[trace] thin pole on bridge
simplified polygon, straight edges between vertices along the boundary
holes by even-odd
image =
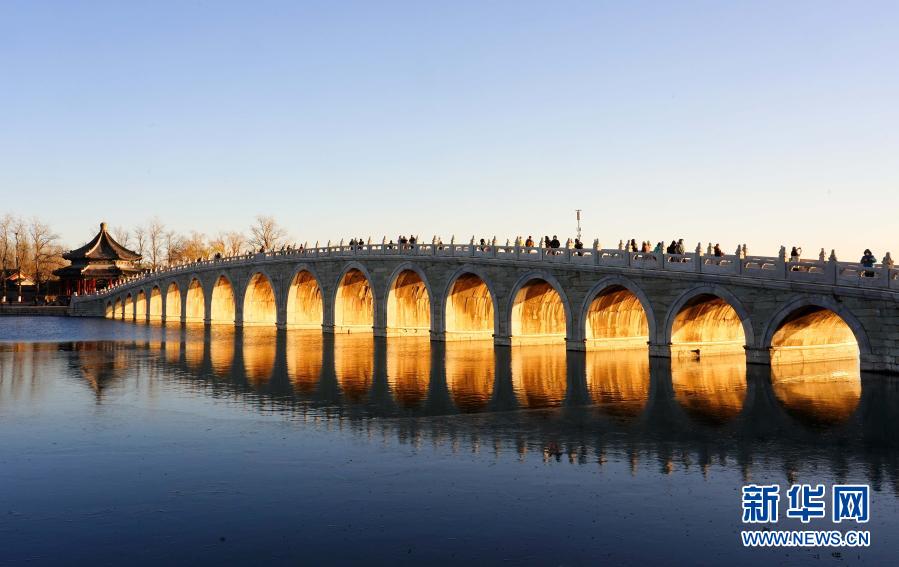
[[[581,240],[582,233],[581,228],[581,209],[577,209],[576,211],[577,227],[576,236],[578,240]]]

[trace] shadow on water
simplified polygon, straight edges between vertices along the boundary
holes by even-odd
[[[625,454],[635,466],[642,459],[657,460],[663,473],[685,455],[702,468],[720,459],[731,459],[747,471],[754,461],[780,461],[786,475],[809,459],[828,462],[838,477],[861,465],[875,484],[887,476],[895,486],[899,464],[896,433],[899,414],[899,381],[882,375],[860,375],[857,360],[747,367],[743,356],[710,358],[702,361],[650,359],[645,350],[566,352],[563,346],[496,347],[489,341],[434,343],[417,337],[377,338],[370,334],[324,335],[316,331],[280,331],[258,327],[233,329],[229,326],[160,325],[150,339],[53,343],[7,343],[0,345],[0,396],[13,400],[45,358],[66,352],[67,376],[91,388],[100,404],[107,388],[126,388],[136,368],[198,394],[228,399],[248,410],[280,414],[287,420],[336,419],[350,427],[369,428],[374,423],[404,438],[464,438],[482,445],[509,443],[519,451],[538,451],[551,458],[585,459],[615,451]]]

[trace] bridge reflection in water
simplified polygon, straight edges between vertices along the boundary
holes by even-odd
[[[482,341],[436,343],[419,336],[382,338],[366,333],[333,336],[310,330],[277,330],[266,327],[235,328],[222,326],[160,325],[151,341],[5,345],[0,348],[4,390],[26,377],[20,360],[44,356],[58,350],[70,351],[67,374],[92,389],[101,403],[107,390],[120,388],[135,376],[155,376],[203,394],[236,400],[253,412],[261,406],[292,420],[337,420],[352,427],[393,429],[402,437],[461,437],[479,445],[512,443],[515,450],[597,457],[619,450],[636,464],[642,458],[661,458],[663,472],[680,455],[691,454],[689,461],[707,465],[715,458],[734,459],[748,471],[754,459],[783,459],[785,471],[802,466],[799,456],[810,446],[836,470],[846,470],[855,459],[864,462],[869,475],[897,474],[895,425],[899,416],[899,388],[894,380],[861,375],[856,360],[807,361],[768,367],[747,366],[744,356],[720,356],[696,361],[690,358],[651,359],[644,350],[574,352],[561,345],[505,347]]]

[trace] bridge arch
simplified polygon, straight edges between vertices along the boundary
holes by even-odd
[[[302,264],[295,271],[292,277],[291,282],[287,289],[286,308],[286,322],[289,327],[296,328],[320,329],[324,321],[324,308],[322,288],[319,277],[311,267]]]
[[[123,319],[123,303],[121,297],[116,297],[113,303],[113,319]]]
[[[507,310],[510,334],[513,344],[541,344],[564,343],[568,337],[571,326],[571,312],[568,298],[563,288],[552,274],[541,271],[532,271],[521,276],[512,289]]]
[[[139,289],[136,295],[134,309],[135,320],[140,321],[145,321],[147,317],[147,295],[143,289]]]
[[[168,321],[177,321],[181,320],[182,302],[180,289],[177,283],[173,281],[167,286],[164,305],[165,319]]]
[[[263,271],[257,271],[250,277],[245,288],[242,313],[242,322],[245,326],[268,325],[274,326],[277,322],[277,314],[278,308],[275,289],[270,276]]]
[[[114,318],[115,314],[114,313],[114,309],[113,302],[111,301],[107,301],[105,308],[104,315],[105,318],[109,319]]]
[[[766,326],[763,337],[762,347],[772,351],[772,362],[792,362],[789,351],[799,351],[805,349],[800,358],[820,359],[827,358],[856,358],[863,354],[871,354],[871,347],[867,334],[862,324],[847,307],[827,297],[800,297],[783,305],[772,317]]]
[[[205,294],[202,284],[197,276],[193,276],[189,283],[185,299],[184,322],[204,322],[206,313]]]
[[[428,335],[432,328],[432,293],[430,284],[426,275],[420,268],[409,262],[404,262],[395,269],[388,280],[386,308],[386,323],[388,334],[411,335]]]
[[[491,280],[478,266],[464,265],[449,277],[443,296],[444,300],[444,332],[447,340],[469,340],[490,339],[499,332],[499,313],[496,293]]]
[[[334,295],[333,305],[334,323],[335,330],[343,333],[372,331],[376,320],[377,303],[371,275],[365,267],[358,262],[350,262],[345,266],[337,280]]]
[[[735,295],[722,286],[705,284],[688,289],[675,300],[668,311],[661,344],[671,345],[673,350],[699,350],[704,354],[732,354],[745,352],[745,348],[754,346],[755,340],[749,312]]]
[[[162,295],[159,285],[154,285],[150,290],[148,301],[148,318],[151,320],[158,320],[162,319],[163,313],[163,302]]]
[[[123,318],[133,320],[135,317],[134,307],[134,303],[133,298],[131,293],[127,293],[125,297],[123,311]]]
[[[209,322],[215,324],[234,324],[236,321],[236,295],[235,290],[230,278],[224,273],[219,273],[212,288],[209,310]]]
[[[649,298],[639,286],[626,278],[618,276],[611,276],[602,279],[593,286],[587,294],[580,311],[583,336],[586,340],[588,347],[611,348],[645,348],[657,332],[656,318]]]

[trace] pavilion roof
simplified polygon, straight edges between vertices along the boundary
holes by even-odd
[[[71,261],[80,259],[95,260],[115,260],[136,261],[142,259],[140,255],[126,248],[114,240],[107,230],[105,222],[100,224],[100,231],[90,242],[79,248],[63,254],[63,258]]]

